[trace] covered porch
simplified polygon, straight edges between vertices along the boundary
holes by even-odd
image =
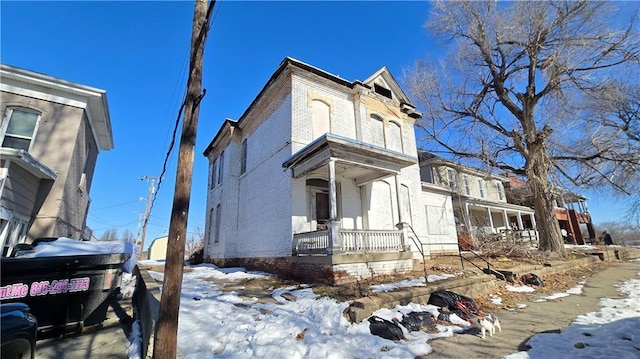
[[[469,233],[474,239],[480,240],[483,235],[497,235],[505,237],[513,237],[517,239],[538,243],[538,233],[536,227],[535,213],[531,208],[507,203],[496,203],[492,202],[467,199],[469,200],[462,200],[456,208],[462,209],[462,213],[458,213],[458,217],[461,218]]]
[[[294,208],[292,242],[292,252],[293,256],[310,255],[333,255],[346,253],[399,252],[408,250],[407,226],[398,223],[410,222],[409,188],[402,183],[401,169],[417,163],[417,158],[398,152],[327,133],[299,151],[283,164],[284,169],[290,169],[294,179]]]

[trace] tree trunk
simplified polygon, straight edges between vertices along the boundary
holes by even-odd
[[[552,184],[548,180],[550,161],[546,160],[546,152],[541,145],[542,149],[537,149],[536,154],[531,156],[529,161],[525,167],[526,174],[533,198],[539,236],[539,246],[540,250],[557,253],[562,256],[565,254],[563,241],[558,221],[555,215],[554,197],[550,194],[554,193]]]

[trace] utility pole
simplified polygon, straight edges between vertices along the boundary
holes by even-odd
[[[147,228],[148,221],[150,213],[151,205],[153,197],[155,190],[154,183],[159,177],[143,176],[140,180],[149,180],[150,182],[149,190],[148,194],[146,207],[141,237],[141,248],[140,252],[141,258],[144,251],[144,247]]]
[[[183,268],[188,214],[191,191],[195,143],[200,102],[203,96],[202,89],[202,61],[206,36],[209,29],[212,11],[216,0],[211,1],[207,10],[207,0],[196,0],[192,30],[189,76],[187,84],[187,95],[185,99],[185,109],[178,157],[176,181],[167,246],[167,251],[162,292],[153,350],[153,359],[175,359],[177,355],[177,339],[178,319],[183,272]]]

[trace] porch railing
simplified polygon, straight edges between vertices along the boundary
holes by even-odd
[[[320,230],[322,231],[307,232],[294,234],[294,242],[293,244],[294,254],[326,254],[331,246],[329,235],[329,230]]]
[[[404,249],[402,231],[396,230],[349,230],[339,229],[339,244],[336,248],[332,248],[328,230],[309,232],[294,234],[293,243],[294,254],[327,254],[334,251],[345,252],[353,252],[400,251]]]

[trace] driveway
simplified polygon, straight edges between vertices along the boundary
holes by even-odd
[[[128,318],[132,318],[133,314],[131,302],[131,298],[123,298],[123,299],[110,305],[107,312],[107,318],[101,325],[85,328],[81,334],[68,335],[64,337],[41,340],[37,342],[36,359],[79,359],[102,358],[124,359],[128,358],[127,351],[130,344],[127,338],[131,329]],[[120,321],[121,316],[124,320]]]

